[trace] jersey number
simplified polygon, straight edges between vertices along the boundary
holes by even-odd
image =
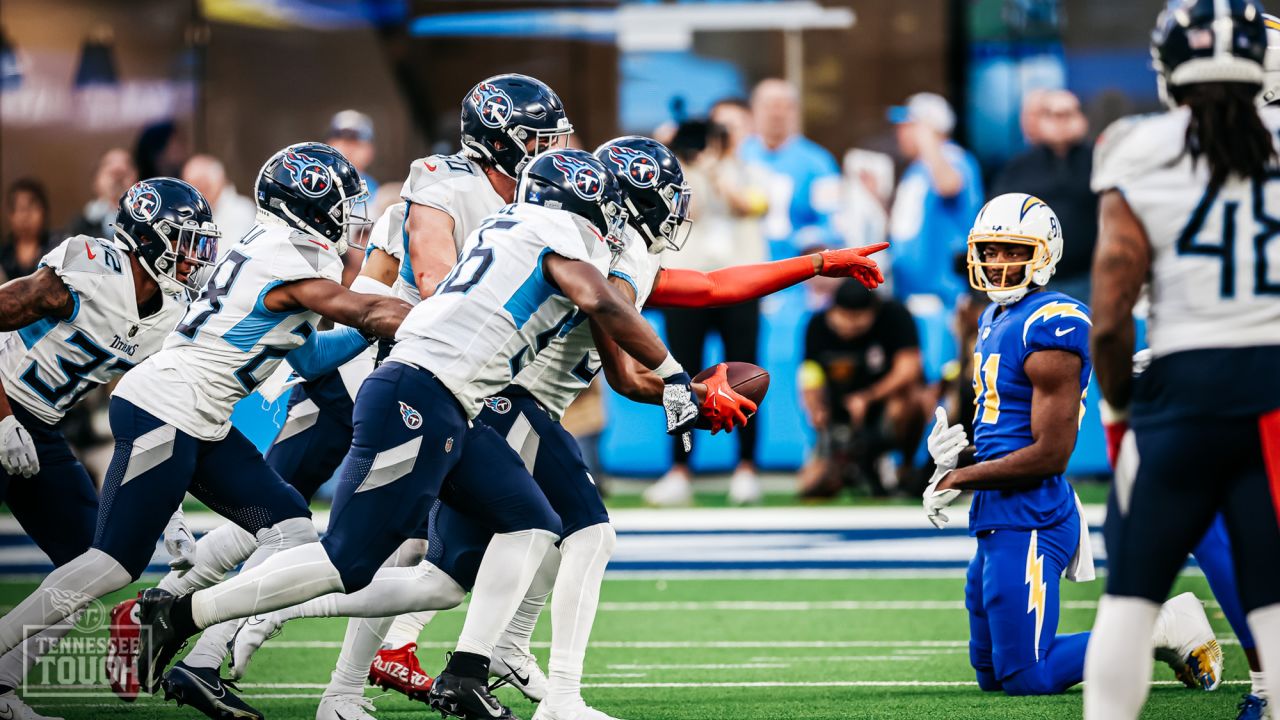
[[[997,388],[999,365],[1001,355],[997,353],[989,355],[984,362],[981,353],[975,353],[973,363],[974,370],[972,383],[975,394],[975,423],[998,423],[1000,399]]]
[[[92,373],[113,357],[110,352],[100,347],[81,331],[76,330],[65,342],[88,355],[88,359],[80,362],[60,356],[57,359],[58,366],[65,375],[67,380],[58,385],[52,385],[43,379],[35,362],[20,376],[24,383],[52,407],[58,407],[60,402],[70,398],[69,402],[62,403],[65,407],[69,407],[95,385],[90,382],[81,387],[88,375]],[[114,366],[122,371],[126,371],[133,364],[123,360],[117,360]]]
[[[518,221],[506,219],[489,219],[478,231],[478,240],[476,246],[456,264],[439,286],[436,294],[443,294],[457,292],[465,294],[481,281],[493,264],[494,254],[492,248],[484,247],[485,233],[488,229],[506,230],[517,225]]]
[[[190,319],[177,325],[176,331],[189,339],[194,339],[200,329],[211,317],[222,309],[222,301],[230,291],[248,258],[237,251],[231,251],[224,260],[219,263],[199,301],[207,303],[208,307],[193,314],[194,306],[188,313]]]
[[[1235,298],[1237,290],[1237,278],[1235,258],[1238,225],[1237,218],[1240,201],[1226,201],[1222,203],[1220,232],[1216,233],[1218,242],[1204,242],[1199,238],[1211,209],[1218,199],[1219,188],[1210,188],[1203,196],[1176,242],[1177,254],[1216,257],[1220,260],[1219,293],[1221,298]],[[1269,173],[1265,180],[1253,180],[1251,184],[1253,221],[1258,231],[1251,239],[1254,256],[1253,291],[1255,295],[1280,295],[1280,282],[1274,282],[1269,278],[1268,246],[1280,233],[1280,219],[1268,214],[1265,205],[1267,183],[1280,179],[1280,174]]]

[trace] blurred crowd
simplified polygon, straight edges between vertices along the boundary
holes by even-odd
[[[770,403],[797,402],[815,433],[812,448],[799,475],[797,493],[808,499],[830,498],[849,490],[876,495],[919,492],[926,474],[916,461],[926,417],[942,402],[960,419],[972,402],[970,355],[985,296],[970,289],[964,255],[969,228],[985,199],[1013,190],[1038,196],[1055,210],[1063,226],[1066,250],[1050,287],[1087,301],[1090,263],[1097,226],[1097,199],[1089,190],[1092,150],[1088,123],[1076,97],[1063,89],[1027,93],[1020,114],[1027,149],[986,177],[973,156],[952,138],[957,116],[946,98],[922,92],[887,110],[885,122],[896,138],[896,154],[850,149],[841,160],[802,134],[800,93],[784,80],[759,82],[748,98],[727,98],[714,104],[705,117],[687,118],[654,131],[680,157],[694,193],[692,232],[683,251],[664,256],[664,265],[705,271],[793,256],[821,249],[891,241],[891,248],[877,255],[888,283],[872,293],[856,282],[814,278],[805,288],[802,358],[795,397],[771,396]],[[44,253],[68,235],[110,236],[118,199],[138,178],[169,174],[189,181],[209,199],[224,237],[235,240],[255,222],[253,199],[238,191],[217,156],[195,152],[179,124],[161,123],[142,130],[133,148],[105,149],[86,187],[87,202],[75,217],[54,219],[45,189],[37,178],[20,178],[5,190],[0,266],[6,280],[33,272]],[[663,319],[672,352],[685,367],[703,367],[706,338],[719,336],[726,359],[760,364],[761,303],[755,301],[718,309],[665,311]],[[323,138],[346,155],[365,176],[371,199],[362,215],[372,218],[399,198],[400,178],[387,178],[385,187],[366,174],[374,158],[374,121],[362,112],[347,110],[332,116]],[[729,499],[750,504],[762,497],[754,460],[759,439],[752,423],[740,435]],[[687,452],[676,442],[672,469],[646,491],[646,501],[656,505],[685,504],[695,486]],[[589,462],[598,464],[597,442],[606,421],[598,392],[586,394],[565,422],[582,441]],[[68,437],[85,446],[109,437],[91,402],[70,423]],[[927,331],[930,323],[946,328],[942,352]],[[349,275],[354,276],[360,258],[350,253]]]

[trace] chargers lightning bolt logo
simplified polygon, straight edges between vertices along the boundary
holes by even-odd
[[[647,153],[631,148],[623,146],[614,146],[609,149],[608,154],[610,161],[627,175],[630,180],[635,186],[643,188],[651,188],[657,185],[659,177],[659,166],[657,161]]]
[[[290,151],[286,153],[282,166],[289,171],[295,184],[302,192],[310,197],[320,197],[327,193],[332,187],[332,181],[327,168],[310,156],[304,153]]]
[[[1055,318],[1081,319],[1086,324],[1091,326],[1091,321],[1088,315],[1080,305],[1071,302],[1053,301],[1045,304],[1029,316],[1024,325],[1023,339],[1024,343],[1033,324],[1038,321],[1043,321],[1047,322]]]
[[[470,96],[472,102],[476,107],[481,121],[485,126],[493,128],[500,128],[505,126],[511,118],[513,111],[513,103],[510,97],[503,90],[488,83],[481,83],[475,87]]]
[[[599,172],[589,164],[577,158],[556,152],[552,157],[552,161],[555,167],[565,174],[575,194],[585,200],[596,201],[602,197],[605,184]]]
[[[126,194],[125,202],[131,216],[141,222],[149,222],[156,217],[160,209],[160,196],[153,186],[143,180],[133,185]]]
[[[404,424],[411,430],[415,430],[421,427],[423,423],[423,419],[420,413],[403,401],[399,401],[399,406]]]
[[[1035,638],[1034,643],[1036,660],[1040,659],[1039,648],[1040,638],[1044,620],[1046,593],[1046,584],[1043,578],[1043,557],[1038,554],[1038,536],[1036,530],[1032,530],[1029,545],[1026,566],[1025,583],[1029,585],[1028,604],[1027,614],[1035,612]]]

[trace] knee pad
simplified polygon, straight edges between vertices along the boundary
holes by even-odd
[[[1001,683],[1006,694],[1012,696],[1035,696],[1056,694],[1061,691],[1053,685],[1046,671],[1046,663],[1041,662],[1023,669],[1006,678]]]
[[[444,571],[429,562],[424,560],[415,567],[414,580],[423,587],[423,598],[431,600],[432,608],[442,610],[457,607],[465,599],[467,591]]]
[[[258,532],[256,536],[259,548],[270,548],[285,549],[308,543],[319,542],[319,537],[310,518],[297,517],[283,520]]]
[[[600,523],[582,529],[563,539],[561,545],[561,552],[576,552],[585,551],[594,553],[598,552],[603,554],[606,559],[611,557],[616,548],[617,540],[616,531],[610,523]]]

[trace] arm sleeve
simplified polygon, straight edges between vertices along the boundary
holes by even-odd
[[[310,381],[337,369],[369,347],[370,343],[361,333],[353,328],[342,328],[333,330],[313,333],[304,344],[289,352],[285,359],[299,374]]]
[[[709,272],[665,268],[660,271],[655,286],[646,303],[648,307],[698,308],[730,305],[762,297],[811,278],[816,274],[811,256],[801,256],[773,262],[737,266]]]

